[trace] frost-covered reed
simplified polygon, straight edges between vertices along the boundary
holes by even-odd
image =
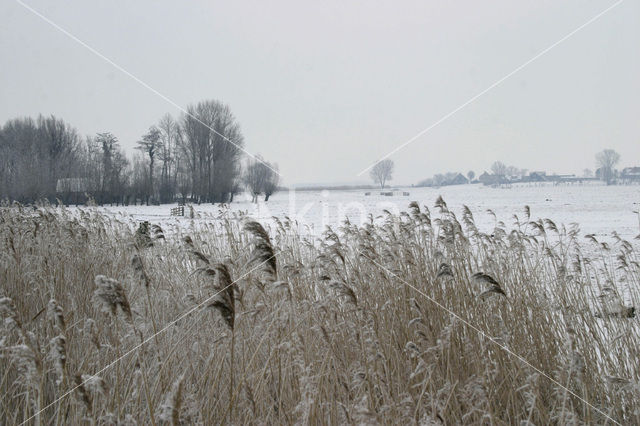
[[[347,222],[314,240],[297,232],[297,225],[286,218],[265,225],[231,213],[211,223],[186,219],[169,230],[154,224],[138,224],[89,209],[73,211],[45,206],[34,209],[17,205],[0,208],[0,369],[0,416],[5,424],[124,423],[155,424],[528,424],[603,423],[640,424],[639,330],[636,315],[640,272],[637,244],[616,237],[607,242],[581,237],[578,228],[532,217],[528,207],[508,226],[498,221],[490,233],[480,232],[468,207],[457,216],[438,198],[434,211],[414,203],[398,217],[387,213],[360,226]]]

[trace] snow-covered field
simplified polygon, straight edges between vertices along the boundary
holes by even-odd
[[[365,196],[365,190],[321,191],[291,191],[275,193],[268,202],[252,203],[248,195],[240,195],[228,206],[206,204],[193,206],[196,221],[211,221],[222,210],[245,211],[257,220],[268,221],[274,216],[281,218],[286,216],[297,221],[303,231],[319,234],[326,225],[337,226],[347,215],[353,223],[361,223],[371,214],[375,218],[381,215],[385,209],[395,214],[406,209],[411,201],[417,201],[421,206],[426,205],[435,213],[433,206],[438,196],[442,195],[451,210],[460,217],[463,205],[467,205],[473,213],[477,224],[481,231],[489,232],[495,224],[495,219],[486,210],[491,209],[496,215],[498,221],[502,221],[510,228],[514,223],[514,213],[524,220],[524,205],[530,206],[532,220],[549,218],[558,224],[578,223],[582,234],[595,234],[598,239],[608,240],[614,230],[624,239],[633,240],[640,232],[640,218],[637,212],[640,206],[640,186],[564,185],[540,184],[536,186],[513,186],[509,188],[493,188],[480,185],[466,185],[437,188],[423,188],[401,187],[396,189],[409,192],[409,196],[398,195],[390,196],[380,195],[380,191],[371,191],[371,195]],[[136,220],[148,220],[154,223],[168,224],[189,223],[189,208],[185,208],[185,217],[172,217],[169,210],[176,205],[153,206],[103,207],[106,211],[127,215]]]

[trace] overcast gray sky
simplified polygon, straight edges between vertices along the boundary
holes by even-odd
[[[286,184],[309,182],[353,182],[367,180],[356,176],[361,170],[601,12],[616,1],[365,1],[289,2],[261,1],[207,2],[161,1],[23,1],[181,106],[213,97],[229,105],[242,126],[247,150],[278,162]],[[640,3],[636,0],[625,1],[391,157],[396,165],[394,184],[414,183],[437,172],[474,170],[480,174],[496,159],[523,168],[561,172],[581,172],[586,166],[593,169],[595,152],[612,147],[623,156],[620,166],[640,165]],[[129,150],[146,130],[168,111],[178,117],[180,111],[12,0],[1,0],[0,11],[0,121],[19,116],[53,114],[73,124],[82,135],[111,130]]]

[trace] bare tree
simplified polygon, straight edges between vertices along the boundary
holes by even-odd
[[[279,176],[277,172],[277,165],[266,162],[261,156],[256,156],[256,158],[249,160],[243,177],[243,181],[247,189],[252,195],[252,202],[257,202],[257,199],[260,194],[265,194],[265,201],[268,201],[269,197],[277,190],[279,182]]]
[[[506,176],[507,174],[508,168],[505,164],[500,161],[497,161],[492,164],[491,169],[492,173],[495,175],[502,176]]]
[[[155,192],[154,190],[153,173],[156,154],[161,150],[161,131],[153,125],[143,137],[141,141],[138,141],[136,149],[140,150],[148,156],[149,160],[149,183],[146,196],[147,206],[149,203],[149,197],[153,197]]]
[[[79,139],[76,130],[62,120],[52,116],[45,118],[41,116],[38,118],[37,125],[39,130],[41,143],[43,145],[45,166],[49,171],[46,190],[48,197],[55,193],[55,188],[58,178],[65,177],[69,177],[72,170],[77,162],[77,156],[79,148]]]
[[[125,195],[130,182],[130,177],[131,173],[129,160],[128,160],[124,151],[118,147],[113,154],[110,180],[109,201],[111,203],[115,202],[117,204],[122,202],[124,204]]]
[[[18,118],[9,121],[3,126],[0,135],[0,160],[2,166],[0,170],[0,199],[5,197],[24,202],[34,201],[44,195],[38,182],[46,177],[41,175],[38,151],[38,130],[36,124],[32,118]]]
[[[600,179],[604,180],[608,186],[612,183],[615,173],[614,167],[618,163],[620,159],[620,155],[615,151],[611,149],[606,149],[596,154],[596,163],[599,168],[600,173],[599,174]]]
[[[394,168],[394,164],[392,160],[388,159],[384,159],[375,164],[371,170],[370,176],[374,182],[380,185],[381,189],[383,189],[386,182],[392,179],[392,176]]]
[[[267,163],[269,166],[263,186],[263,190],[265,197],[264,202],[268,201],[270,196],[277,191],[279,182],[278,165],[276,164]]]
[[[95,168],[94,177],[95,183],[93,187],[93,194],[99,203],[118,203],[124,200],[125,192],[128,186],[130,173],[129,166],[129,162],[120,146],[117,138],[112,134],[107,132],[97,134],[95,138],[88,139],[89,149],[92,161],[88,166]]]
[[[172,201],[175,195],[177,184],[177,176],[179,165],[179,158],[177,150],[177,143],[179,135],[179,127],[177,123],[170,114],[165,114],[158,123],[158,127],[161,133],[160,139],[161,143],[158,159],[162,163],[161,168],[159,190],[160,202],[165,203]]]
[[[81,170],[82,146],[76,130],[62,120],[53,116],[47,117],[40,116],[36,119],[28,118],[21,118],[10,120],[0,128],[0,198],[6,197],[25,202],[31,202],[42,198],[46,198],[52,201],[57,197],[56,190],[58,179],[77,177]]]
[[[100,195],[98,200],[100,203],[112,201],[111,197],[113,196],[112,191],[115,185],[115,177],[114,158],[119,148],[119,143],[116,137],[112,134],[108,132],[104,132],[96,134],[95,142],[101,150],[101,170],[99,186],[100,190]]]
[[[149,192],[149,177],[148,168],[143,153],[135,153],[132,159],[131,180],[131,194],[133,197],[134,203],[137,203],[137,199],[146,200]]]
[[[467,177],[470,183],[472,182],[475,176],[475,172],[471,170],[467,172]]]
[[[191,194],[199,201],[223,202],[228,200],[240,173],[239,163],[242,152],[241,147],[244,143],[240,128],[228,106],[213,100],[198,103],[187,108],[188,113],[182,117],[179,134],[179,140],[181,155],[191,179]]]
[[[257,202],[258,197],[261,193],[262,189],[262,182],[264,178],[263,173],[263,167],[261,167],[261,163],[255,160],[249,160],[243,176],[243,181],[247,189],[252,195],[252,202]]]

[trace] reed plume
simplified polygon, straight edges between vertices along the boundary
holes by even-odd
[[[141,250],[149,247],[153,246],[153,242],[151,237],[150,228],[150,223],[147,221],[143,221],[136,230],[134,242],[137,249]]]
[[[65,368],[67,361],[66,343],[66,339],[63,335],[59,335],[50,340],[51,352],[50,356],[54,362],[55,370],[57,375],[56,384],[59,385],[63,382],[65,375]]]
[[[182,402],[182,394],[184,375],[183,373],[173,384],[169,393],[166,395],[164,403],[161,405],[159,419],[163,424],[171,424],[172,426],[176,426],[180,425],[180,410]]]
[[[117,314],[117,309],[119,306],[128,321],[132,322],[132,313],[130,305],[123,287],[117,280],[101,275],[97,275],[95,278],[95,282],[96,288],[93,295],[93,299],[94,303],[98,309],[106,313],[110,313],[115,318]]]
[[[232,331],[235,324],[235,285],[232,280],[229,272],[227,266],[221,263],[217,263],[212,269],[205,269],[206,273],[213,276],[215,281],[214,288],[217,292],[217,295],[213,301],[207,305],[208,308],[212,308],[218,311]]]
[[[262,271],[266,274],[271,281],[277,281],[277,266],[275,252],[268,234],[262,225],[256,221],[248,220],[244,226],[244,230],[250,233],[253,238],[253,248],[249,262],[250,266],[258,265]]]
[[[61,332],[65,332],[65,321],[62,307],[59,305],[55,299],[50,299],[47,306],[47,316],[49,320],[57,331]]]
[[[482,272],[478,272],[473,274],[472,278],[476,281],[475,282],[485,287],[485,289],[477,296],[483,298],[487,297],[493,294],[501,295],[506,297],[506,294],[499,283],[491,276]]]

